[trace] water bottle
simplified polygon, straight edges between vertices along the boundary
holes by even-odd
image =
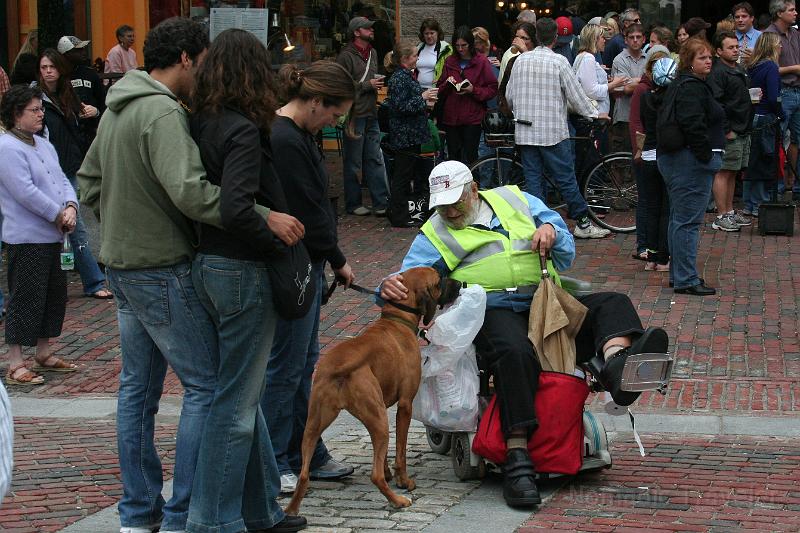
[[[65,234],[62,248],[60,256],[60,264],[61,270],[74,270],[74,255],[72,247],[69,239],[69,235]]]

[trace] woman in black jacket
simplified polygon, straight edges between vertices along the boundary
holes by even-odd
[[[389,132],[388,138],[390,147],[394,154],[394,160],[390,191],[390,207],[389,218],[392,225],[396,227],[407,227],[421,224],[422,220],[416,221],[409,218],[408,199],[409,187],[414,174],[416,163],[421,145],[428,143],[431,137],[428,122],[427,110],[435,101],[438,90],[434,88],[423,90],[413,75],[418,57],[416,47],[411,44],[397,44],[394,50],[387,55],[384,62],[386,70],[391,73],[388,84]]]
[[[678,79],[670,84],[659,112],[658,127],[657,165],[666,183],[670,201],[670,215],[668,237],[672,258],[670,264],[670,280],[673,284],[675,293],[703,296],[715,294],[715,289],[708,287],[698,273],[696,263],[701,226],[710,197],[713,178],[721,166],[721,155],[725,141],[723,127],[724,111],[714,98],[705,80],[712,67],[712,46],[699,36],[690,39],[683,44],[680,54],[681,71]],[[677,146],[669,146],[669,142],[677,138],[683,138]]]
[[[281,100],[288,103],[278,109],[271,136],[272,149],[281,156],[274,161],[289,204],[289,212],[300,220],[305,228],[304,242],[313,263],[313,273],[319,280],[316,293],[308,295],[315,303],[304,317],[293,320],[280,319],[267,369],[267,390],[262,403],[280,473],[281,492],[294,492],[301,461],[300,445],[307,417],[312,375],[319,356],[318,334],[325,262],[329,262],[338,279],[347,286],[355,279],[352,270],[338,245],[336,218],[329,200],[329,181],[322,154],[316,142],[316,135],[324,126],[332,126],[349,111],[357,93],[353,80],[345,68],[335,62],[319,61],[302,71],[293,65],[285,65],[279,73],[279,86],[286,93]],[[354,470],[351,466],[334,460],[320,438],[311,461],[311,479],[337,479],[351,474]]]
[[[199,300],[210,314],[218,333],[217,385],[200,444],[186,531],[237,531],[269,529],[278,525],[281,531],[296,531],[305,527],[305,518],[285,516],[277,502],[278,473],[269,433],[260,409],[260,401],[265,389],[264,377],[278,317],[274,305],[266,263],[280,242],[291,246],[303,236],[303,226],[288,213],[283,190],[273,167],[268,131],[274,115],[275,101],[267,49],[254,36],[242,30],[230,29],[215,38],[198,72],[195,90],[196,113],[191,117],[191,133],[199,148],[209,181],[221,187],[220,208],[223,228],[200,225],[199,252],[192,265],[192,276]],[[256,203],[271,209],[266,222],[255,210]]]
[[[92,119],[99,115],[98,109],[93,106],[82,104],[73,91],[68,72],[68,67],[61,55],[55,49],[45,49],[39,60],[38,84],[43,92],[43,105],[45,109],[45,123],[48,139],[56,148],[60,165],[73,187],[77,192],[76,174],[82,163],[88,147],[79,122]],[[74,251],[75,263],[80,274],[85,296],[101,299],[111,299],[113,294],[105,288],[105,277],[100,270],[89,245],[87,232],[82,218],[79,214],[75,231],[69,235],[70,243]]]

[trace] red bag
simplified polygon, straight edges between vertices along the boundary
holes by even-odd
[[[536,471],[540,473],[554,473],[572,475],[578,472],[582,464],[583,428],[583,414],[584,404],[589,392],[589,388],[584,378],[557,372],[541,372],[535,399],[535,411],[540,425],[528,441],[528,450]],[[503,464],[506,459],[506,442],[501,429],[500,416],[496,396],[494,394],[487,408],[480,420],[478,430],[472,445],[473,452],[496,464]]]

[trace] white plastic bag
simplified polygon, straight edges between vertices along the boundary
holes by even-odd
[[[413,417],[426,425],[447,431],[473,431],[477,428],[479,380],[473,341],[483,323],[487,293],[480,287],[475,286],[462,290],[454,305],[437,318],[428,335],[431,345],[422,348],[422,380],[413,404]]]
[[[486,292],[482,287],[475,285],[461,290],[459,296],[455,301],[452,306],[436,318],[434,324],[426,334],[430,344],[422,348],[423,378],[436,375],[449,368],[454,368],[457,361],[471,345],[483,323],[486,304]]]

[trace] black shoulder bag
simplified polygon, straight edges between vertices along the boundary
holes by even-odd
[[[308,252],[303,242],[300,241],[291,246],[281,246],[282,249],[275,252],[266,263],[270,279],[274,305],[278,313],[283,319],[290,320],[304,317],[309,311],[313,302],[317,287],[317,282],[312,270],[312,263]]]
[[[676,118],[676,102],[677,94],[685,80],[674,81],[675,86],[670,86],[664,96],[664,100],[659,110],[656,127],[657,151],[664,153],[672,153],[682,149],[687,145],[683,132]]]

